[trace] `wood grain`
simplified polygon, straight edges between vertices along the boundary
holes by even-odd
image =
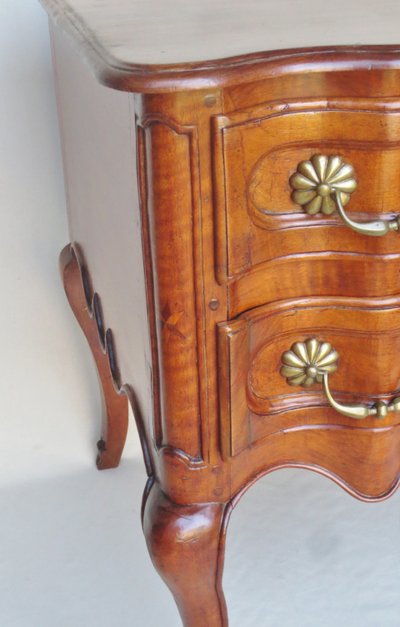
[[[144,137],[143,156],[147,186],[147,206],[144,210],[148,213],[150,249],[155,280],[154,287],[158,365],[160,376],[161,421],[156,436],[157,446],[162,447],[167,445],[180,449],[193,458],[201,459],[201,420],[198,373],[196,367],[198,348],[196,317],[196,297],[193,252],[194,248],[193,235],[197,200],[196,187],[197,158],[195,129],[177,125],[166,119],[148,118],[143,119]],[[175,167],[179,161],[181,168]]]
[[[226,606],[222,590],[222,576],[224,556],[226,526],[231,507],[216,503],[206,503],[188,506],[178,506],[170,501],[162,492],[157,484],[154,484],[145,503],[143,525],[149,551],[154,565],[174,595],[185,627],[228,627]]]
[[[102,346],[105,340],[105,333],[100,340],[100,333],[101,327],[97,322],[93,306],[94,299],[88,304],[85,297],[85,292],[83,288],[81,272],[76,256],[71,247],[67,246],[60,255],[60,269],[69,303],[89,343],[96,365],[100,383],[103,409],[103,427],[102,436],[98,444],[98,450],[97,465],[99,469],[113,468],[119,464],[125,443],[128,426],[128,401],[124,395],[120,395],[114,384],[113,372],[110,366],[109,355]]]
[[[113,4],[91,0],[42,0],[44,7],[62,26],[67,23],[76,31],[75,36],[81,36],[114,65],[128,68],[132,65],[171,65],[223,59],[265,50],[267,40],[269,50],[292,47],[321,46],[332,43],[338,45],[397,43],[396,21],[400,15],[397,3],[393,0],[386,1],[384,7],[376,0],[355,0],[350,4],[344,0],[339,0],[333,5],[327,4],[322,12],[319,0],[308,0],[299,10],[286,0],[278,4],[270,0],[250,0],[245,4],[237,0],[205,0],[200,4],[194,0],[119,0]]]
[[[339,370],[332,377],[332,387],[337,399],[363,401],[391,398],[400,388],[397,357],[400,346],[400,240],[397,233],[381,239],[358,235],[343,227],[335,216],[310,218],[291,202],[288,180],[300,160],[315,152],[334,151],[354,164],[359,184],[348,211],[361,220],[373,215],[391,217],[398,212],[400,152],[400,49],[396,46],[305,49],[259,52],[257,41],[274,43],[274,18],[286,29],[291,18],[283,3],[273,13],[271,2],[229,3],[222,2],[173,4],[122,0],[114,4],[89,0],[43,0],[51,16],[66,178],[71,243],[75,246],[63,253],[64,278],[71,304],[95,354],[109,409],[108,442],[115,436],[109,466],[118,462],[125,434],[126,402],[115,392],[126,393],[134,408],[149,476],[143,500],[144,531],[153,562],[174,595],[186,627],[227,627],[228,622],[221,584],[225,535],[231,509],[257,478],[284,467],[308,468],[334,480],[352,495],[364,501],[379,501],[393,494],[400,482],[400,424],[398,415],[356,422],[329,409],[319,387],[308,390],[290,388],[279,374],[281,354],[295,341],[315,336],[332,342],[342,355]],[[367,21],[377,3],[364,3],[358,33],[377,33],[376,22]],[[391,2],[378,10],[392,27],[397,10]],[[100,86],[81,60],[88,60],[100,82],[131,93],[119,93]],[[232,26],[249,34],[242,40],[222,36]],[[262,6],[270,31],[253,16]],[[299,38],[310,33],[296,16]],[[341,20],[343,44],[348,22]]]
[[[283,430],[298,429],[306,425],[343,425],[362,428],[382,427],[400,423],[400,414],[389,414],[385,420],[366,419],[358,423],[331,410],[322,390],[321,383],[308,388],[291,387],[280,373],[282,355],[297,341],[301,342],[313,337],[331,343],[340,355],[339,370],[330,377],[333,396],[344,403],[360,402],[371,404],[374,400],[389,399],[398,395],[400,388],[400,369],[396,367],[398,353],[400,349],[400,302],[399,298],[370,300],[343,298],[310,298],[263,306],[241,315],[232,322],[219,325],[221,378],[221,439],[226,441],[224,448],[234,455],[265,437]]]
[[[136,151],[133,97],[107,89],[97,83],[63,34],[58,31],[53,33],[53,53],[60,125],[61,129],[70,241],[78,248],[94,289],[100,296],[104,320],[112,331],[122,382],[129,382],[134,390],[149,442],[153,439],[155,414],[152,396],[152,358],[149,333],[142,247],[141,219],[136,171]],[[131,252],[126,256],[127,249]]]
[[[229,285],[229,318],[234,317],[242,312],[262,304],[280,300],[323,295],[367,297],[392,296],[399,293],[399,286],[400,258],[399,254],[383,255],[332,252],[328,249],[322,252],[278,257],[270,262],[259,265]]]
[[[390,218],[398,212],[399,182],[397,175],[400,163],[400,112],[398,99],[353,98],[341,99],[293,99],[275,102],[268,101],[261,105],[218,117],[214,121],[217,201],[217,211],[219,231],[219,277],[224,280],[234,278],[260,263],[292,254],[329,250],[333,252],[391,253],[400,251],[400,240],[394,233],[391,237],[370,239],[345,228],[337,213],[327,216],[320,214],[310,216],[292,200],[289,179],[301,161],[310,159],[314,154],[339,155],[354,167],[358,186],[346,209],[351,217],[360,222],[376,218]]]
[[[383,45],[394,44],[398,41],[397,23],[400,16],[397,0],[386,0],[384,7],[376,0],[355,0],[350,4],[344,0],[324,5],[322,12],[319,0],[309,0],[298,10],[290,0],[283,0],[279,3],[268,0],[250,0],[245,3],[238,0],[205,0],[201,3],[183,0],[119,0],[115,3],[92,0],[40,0],[51,18],[60,28],[67,32],[89,62],[100,81],[115,88],[130,91],[150,92],[221,87],[241,82],[252,82],[263,76],[280,74],[284,66],[290,66],[291,72],[303,72],[308,61],[310,70],[322,65],[339,66],[348,69],[367,69],[372,63],[378,67],[390,67],[399,63],[399,47],[394,45],[383,49]],[[355,44],[360,42],[365,45],[379,46],[379,52]],[[302,49],[294,53],[290,48]]]

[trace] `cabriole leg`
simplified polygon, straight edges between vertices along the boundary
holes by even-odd
[[[228,623],[226,606],[222,589],[222,575],[224,558],[225,530],[229,510],[229,506],[219,503],[196,504],[187,506],[178,505],[168,500],[156,482],[151,489],[144,507],[143,527],[149,551],[155,567],[173,594],[178,607],[185,627],[227,627]]]

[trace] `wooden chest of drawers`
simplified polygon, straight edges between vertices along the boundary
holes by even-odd
[[[99,442],[98,468],[118,466],[127,431],[128,402],[132,403],[149,478],[143,498],[143,526],[153,563],[174,594],[186,627],[224,627],[228,619],[221,586],[225,535],[230,513],[244,491],[260,476],[283,467],[304,467],[326,475],[362,501],[385,499],[397,489],[400,473],[400,368],[396,362],[400,347],[400,245],[398,217],[400,210],[400,46],[385,45],[400,11],[394,2],[382,17],[379,3],[338,2],[327,21],[317,13],[316,24],[329,24],[334,47],[314,47],[324,42],[311,21],[317,2],[306,2],[299,29],[292,11],[276,10],[270,2],[167,3],[120,0],[117,4],[77,0],[42,0],[50,15],[72,243],[61,254],[61,268],[68,299],[93,351],[102,385],[105,413],[104,432]],[[354,39],[351,24],[341,24],[341,10],[367,11]],[[387,36],[377,35],[374,20],[379,14]],[[264,52],[263,29],[268,31],[268,48],[274,52]],[[375,45],[350,46],[353,40]],[[304,48],[309,34],[312,48]]]

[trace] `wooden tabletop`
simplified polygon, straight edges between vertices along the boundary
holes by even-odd
[[[254,62],[265,57],[267,52],[302,48],[395,44],[399,42],[400,0],[41,0],[49,15],[84,48],[97,74],[103,82],[112,82],[110,77],[131,74],[130,87],[135,76],[139,86],[145,74],[148,78],[164,75],[170,88],[174,88],[172,76],[182,72],[204,72],[217,66],[221,68]],[[120,81],[119,88],[129,88]]]

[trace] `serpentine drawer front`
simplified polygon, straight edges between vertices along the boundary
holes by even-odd
[[[400,393],[400,366],[397,358],[400,348],[400,299],[390,299],[382,301],[337,298],[286,301],[277,305],[262,306],[241,315],[232,322],[219,324],[222,438],[225,455],[236,455],[250,446],[261,445],[266,438],[296,432],[310,435],[324,426],[325,431],[342,429],[348,450],[336,459],[339,464],[344,463],[359,436],[355,428],[377,428],[400,423],[400,414],[389,414],[377,424],[376,417],[369,417],[359,424],[331,409],[322,388],[323,377],[317,378],[317,374],[330,374],[332,393],[337,400],[346,403],[362,402],[371,405],[376,400],[390,400]],[[331,349],[318,360],[318,349],[314,361],[306,343],[315,338],[331,345]],[[295,343],[304,343],[303,353],[287,354]],[[316,366],[316,371],[307,378],[309,372],[310,366]]]
[[[338,0],[331,4],[305,0],[298,11],[287,11],[287,4],[265,0],[141,1],[41,0],[49,14],[67,191],[70,242],[61,255],[61,271],[68,300],[94,355],[103,391],[104,423],[96,460],[99,470],[119,465],[128,427],[128,402],[132,406],[148,475],[143,500],[143,527],[152,561],[174,596],[185,627],[228,627],[228,616],[222,589],[225,536],[231,510],[255,479],[283,467],[305,467],[329,477],[359,499],[374,502],[389,497],[399,485],[400,469],[400,46],[396,46],[400,13],[399,1],[359,0]]]
[[[397,227],[396,217],[400,210],[400,100],[392,98],[357,98],[270,100],[260,105],[217,117],[214,124],[216,205],[218,218],[217,273],[220,283],[232,283],[233,316],[240,310],[258,305],[275,298],[311,294],[374,296],[380,294],[384,259],[386,272],[399,273],[400,239],[395,231]],[[320,206],[321,195],[317,191],[325,181],[325,172],[314,165],[320,156],[339,170],[331,175],[332,180],[341,175],[341,189],[350,191],[346,199],[345,216],[356,221],[352,233],[335,207],[334,185]],[[377,235],[389,231],[384,239],[372,242],[364,235],[372,233],[371,221],[378,219],[380,223],[374,228]],[[347,274],[352,267],[358,274],[353,286],[338,279],[338,273]],[[310,188],[298,167],[309,162]],[[271,274],[279,277],[279,286],[271,285]],[[364,224],[365,233],[353,232],[357,228],[362,229]],[[299,276],[295,283],[292,279],[293,271]],[[369,262],[367,273],[365,261],[367,254]]]

